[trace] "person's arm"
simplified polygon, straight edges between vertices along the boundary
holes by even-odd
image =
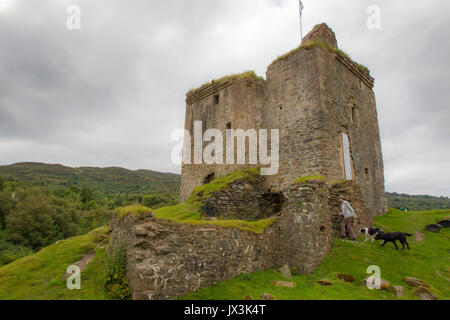
[[[352,214],[352,215],[356,217],[356,216],[355,212],[350,204],[350,203],[347,202],[345,203],[347,207]]]

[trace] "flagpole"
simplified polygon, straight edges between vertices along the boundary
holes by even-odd
[[[300,21],[300,28],[301,40],[303,40],[303,31],[302,18],[302,14],[304,7],[302,2],[301,0],[299,1],[299,5]]]

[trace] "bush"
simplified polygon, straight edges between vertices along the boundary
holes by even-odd
[[[106,271],[105,277],[104,288],[106,293],[111,299],[118,300],[124,300],[130,297],[131,293],[126,276],[126,248],[123,244],[115,253],[110,256],[107,266]]]
[[[169,201],[168,199],[162,196],[156,195],[148,195],[142,198],[142,205],[149,208],[156,209],[160,208],[167,205]]]
[[[0,240],[0,266],[1,266],[14,262],[14,261],[26,256],[33,254],[33,252],[31,248],[15,245],[4,240]]]

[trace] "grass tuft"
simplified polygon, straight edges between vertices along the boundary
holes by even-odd
[[[194,201],[199,198],[204,200],[209,198],[212,194],[226,188],[232,183],[239,180],[244,180],[255,181],[260,175],[259,169],[249,168],[235,171],[224,176],[216,179],[205,185],[195,188],[191,197],[188,201]]]
[[[123,219],[130,216],[137,217],[141,217],[146,215],[150,215],[152,213],[152,209],[149,208],[144,206],[128,206],[126,207],[118,208],[114,211],[114,215],[118,217],[119,219]]]
[[[285,54],[280,56],[272,62],[274,63],[278,61],[287,59],[295,53],[302,49],[310,50],[314,48],[319,47],[329,53],[333,53],[338,54],[348,59],[353,61],[349,55],[341,49],[331,46],[324,42],[320,39],[316,39],[302,44],[298,47]],[[364,73],[370,74],[370,70],[366,66],[356,63],[358,70]]]
[[[220,83],[224,83],[229,81],[233,81],[247,78],[250,79],[258,81],[264,81],[263,77],[259,76],[253,71],[247,71],[242,73],[230,75],[225,76],[219,79],[213,80],[200,86],[199,88],[190,90],[187,94],[188,96],[193,94],[213,84]]]
[[[310,181],[317,181],[326,182],[326,178],[324,176],[320,175],[316,175],[312,176],[308,176],[297,179],[293,182],[296,184],[301,184]]]

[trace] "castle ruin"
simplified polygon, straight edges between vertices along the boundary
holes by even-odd
[[[330,251],[340,223],[338,196],[342,195],[351,202],[357,214],[354,224],[355,228],[374,226],[374,216],[386,213],[383,164],[375,98],[373,90],[374,80],[366,69],[354,62],[338,48],[334,32],[324,24],[315,27],[304,39],[300,47],[279,58],[268,67],[266,81],[251,74],[227,77],[210,83],[188,93],[186,100],[186,130],[193,135],[194,121],[202,121],[204,130],[215,128],[225,133],[227,129],[279,129],[279,173],[271,176],[263,176],[253,173],[228,181],[225,188],[218,188],[206,195],[201,191],[202,186],[211,187],[210,181],[239,171],[258,172],[249,165],[232,165],[182,164],[181,201],[198,201],[202,203],[201,212],[205,220],[195,224],[157,218],[152,214],[115,217],[111,224],[112,231],[111,242],[113,250],[126,244],[127,275],[134,299],[171,299],[183,296],[200,288],[244,274],[288,265],[299,273],[308,274],[317,268]],[[269,220],[265,229],[254,232],[239,227],[239,221],[262,221]],[[219,224],[234,219],[238,220],[236,225]],[[184,148],[192,148],[194,144],[186,144]]]
[[[214,81],[188,93],[186,100],[186,108],[185,129],[193,135],[194,121],[202,121],[204,131],[210,128],[216,128],[223,131],[224,137],[227,129],[235,128],[245,130],[280,129],[279,170],[278,174],[266,177],[266,188],[278,193],[283,192],[297,179],[304,176],[322,175],[329,181],[352,180],[361,187],[363,199],[374,216],[386,213],[383,162],[375,97],[373,90],[374,80],[366,69],[356,64],[338,48],[334,33],[326,24],[316,26],[303,40],[301,47],[275,60],[267,69],[266,80],[253,77],[226,77],[222,80]],[[218,177],[249,166],[235,164],[231,165],[183,164],[180,197],[183,202],[189,197],[194,188],[200,186],[214,177]],[[194,141],[191,145],[185,145],[184,148],[193,148]]]

